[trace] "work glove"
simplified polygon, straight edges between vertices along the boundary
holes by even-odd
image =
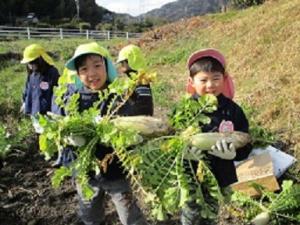
[[[37,118],[33,116],[31,117],[32,121],[32,124],[34,129],[37,134],[42,134],[44,131],[44,129],[40,124]]]
[[[84,137],[83,136],[75,135],[69,135],[71,136],[67,136],[65,140],[65,142],[69,145],[73,146],[80,147],[84,145],[85,145],[86,141]]]
[[[212,146],[210,151],[208,153],[217,157],[222,158],[220,159],[230,160],[234,159],[236,156],[236,149],[233,143],[229,143],[224,139],[217,141],[215,145]]]
[[[184,152],[183,158],[187,160],[193,160],[198,161],[202,159],[203,157],[203,155],[202,150],[199,149],[195,147],[188,147],[190,148],[186,148]]]

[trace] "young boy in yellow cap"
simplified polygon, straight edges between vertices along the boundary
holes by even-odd
[[[21,62],[22,64],[26,64],[28,74],[23,95],[23,102],[22,106],[21,111],[28,115],[34,115],[38,113],[43,114],[51,110],[51,102],[53,94],[53,87],[58,85],[59,74],[57,70],[54,65],[53,59],[48,55],[43,47],[37,44],[33,44],[26,47],[23,53],[23,58]]]
[[[109,194],[116,207],[121,223],[125,225],[146,225],[147,223],[133,196],[130,186],[120,162],[115,155],[108,167],[106,172],[102,172],[98,175],[90,175],[89,183],[95,191],[95,193],[91,200],[87,201],[83,197],[81,190],[77,188],[79,196],[79,215],[85,225],[100,225],[105,224],[104,218],[105,214],[104,207],[105,193]],[[99,91],[106,89],[109,84],[116,78],[117,72],[113,65],[107,50],[94,42],[78,46],[73,57],[66,63],[66,68],[72,71],[76,71],[83,85],[80,89],[74,85],[70,85],[68,91],[65,96],[65,100],[68,101],[69,97],[76,93],[79,93],[79,111],[83,111],[93,106],[93,103],[99,100]],[[99,160],[103,160],[107,155],[113,152],[113,148],[98,144],[95,154]],[[74,156],[70,148],[63,152],[62,156],[63,160],[63,165],[67,166]],[[104,115],[110,102],[110,100],[99,103],[100,114]],[[63,109],[59,109],[55,113],[63,115],[68,114]],[[135,104],[125,106],[129,108],[135,107]]]
[[[137,74],[146,73],[146,61],[144,56],[140,48],[136,45],[130,44],[121,49],[118,56],[117,62],[119,71],[124,74],[126,74],[129,78]],[[140,84],[135,89],[127,104],[131,104],[131,102],[137,102],[136,107],[130,111],[126,113],[132,114],[136,114],[136,112],[152,116],[154,111],[153,106],[153,101],[151,89],[149,84]]]

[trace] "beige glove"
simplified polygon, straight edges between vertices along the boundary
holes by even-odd
[[[222,158],[220,159],[230,160],[234,159],[236,156],[236,149],[233,143],[229,143],[224,139],[221,140],[216,142],[216,144],[212,146],[211,150],[208,153],[217,157]]]

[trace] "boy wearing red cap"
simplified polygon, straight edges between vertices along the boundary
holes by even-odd
[[[187,91],[192,94],[193,98],[197,99],[201,96],[207,94],[212,94],[216,96],[218,101],[218,107],[216,111],[207,115],[211,118],[211,122],[201,127],[203,132],[221,132],[240,131],[248,133],[249,131],[249,126],[248,121],[243,111],[232,99],[234,95],[234,88],[232,80],[226,71],[226,64],[224,56],[218,51],[215,49],[206,49],[197,51],[190,56],[188,60],[187,65],[189,72]],[[234,160],[243,160],[248,156],[251,150],[251,145],[249,144],[240,149],[236,149],[233,143],[228,143],[224,140],[223,140],[216,143],[212,148],[208,157],[212,171],[221,187],[225,187],[237,181],[236,171],[234,164]],[[203,224],[204,221],[201,221],[199,206],[194,202],[190,202],[183,210],[181,218],[182,225],[194,225]]]

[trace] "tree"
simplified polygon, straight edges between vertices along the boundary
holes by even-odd
[[[60,2],[55,9],[55,13],[56,17],[61,18],[65,17],[64,16],[65,1],[63,0],[60,1]]]
[[[76,16],[78,20],[80,17],[80,7],[79,0],[75,0],[76,8]]]
[[[120,31],[124,30],[125,26],[125,24],[120,18],[116,18],[118,19],[115,19],[114,23],[115,25],[115,29]]]
[[[245,8],[256,5],[262,4],[266,1],[264,0],[231,0],[232,5],[237,8]]]

